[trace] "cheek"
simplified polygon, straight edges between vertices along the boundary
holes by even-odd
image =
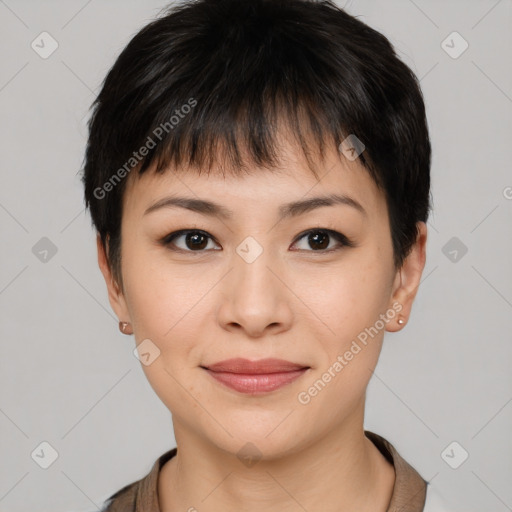
[[[389,265],[383,264],[384,258],[377,258],[378,250],[371,254],[358,254],[348,258],[339,265],[310,273],[307,280],[301,279],[300,289],[297,293],[326,326],[326,331],[342,342],[355,337],[359,332],[372,325],[387,308],[390,296],[390,280]]]
[[[319,389],[325,388],[316,403],[333,400],[339,405],[336,410],[340,413],[353,408],[365,390],[380,353],[386,323],[381,317],[384,313],[386,321],[391,321],[394,314],[394,310],[387,313],[390,295],[390,273],[392,254],[387,252],[383,255],[377,244],[374,249],[349,256],[338,268],[312,275],[308,286],[304,286],[299,294],[321,320],[309,325],[310,334],[321,346],[324,356],[310,385],[316,382]],[[318,287],[321,282],[321,294]],[[310,332],[313,327],[317,332]]]
[[[209,276],[199,275],[193,265],[179,265],[171,264],[160,248],[153,248],[149,246],[147,240],[137,240],[136,236],[131,240],[128,236],[123,251],[123,279],[125,286],[126,298],[132,321],[138,339],[151,338],[160,343],[168,337],[172,337],[175,331],[179,329],[181,325],[188,322],[188,316],[200,298],[205,295],[211,286]]]
[[[204,275],[198,277],[196,271],[172,268],[155,262],[150,262],[151,258],[139,259],[135,253],[126,260],[126,275],[125,286],[128,305],[136,337],[136,345],[148,339],[151,341],[149,351],[154,358],[149,365],[141,365],[149,383],[159,398],[173,413],[186,410],[188,414],[199,414],[194,409],[199,406],[190,396],[200,398],[202,390],[197,387],[197,381],[190,372],[201,372],[196,366],[201,359],[201,344],[197,342],[204,336],[205,319],[212,319],[204,309],[207,305],[206,296],[215,283],[212,276]]]
[[[204,360],[204,343],[200,342],[210,336],[215,319],[213,315],[213,304],[215,287],[222,275],[214,272],[205,272],[205,267],[191,264],[170,264],[167,258],[160,253],[157,257],[149,251],[140,249],[127,254],[125,261],[125,287],[128,306],[138,344],[147,339],[151,341],[158,356],[151,365],[142,365],[146,377],[157,394],[169,408],[177,406],[191,397],[182,386],[195,396],[199,396],[195,381],[191,376],[190,371],[202,371],[196,367]]]
[[[306,296],[305,301],[318,316],[322,320],[308,323],[309,334],[321,348],[322,356],[315,371],[305,383],[297,400],[311,418],[323,418],[325,425],[342,421],[359,407],[374,369],[377,364],[381,348],[385,325],[380,315],[385,313],[389,298],[387,282],[389,278],[384,269],[375,264],[362,265],[360,260],[359,263],[324,277],[320,280],[318,274],[316,282],[323,282],[322,293],[313,292]]]

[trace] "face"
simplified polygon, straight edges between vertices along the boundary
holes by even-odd
[[[361,164],[334,152],[318,167],[321,180],[316,180],[298,150],[284,144],[280,170],[255,169],[251,175],[223,177],[221,173],[146,173],[140,177],[131,176],[125,192],[121,244],[123,291],[112,284],[104,252],[99,244],[99,262],[109,287],[110,301],[120,320],[132,323],[136,344],[142,343],[148,364],[142,367],[152,387],[173,415],[176,439],[185,431],[202,442],[236,454],[246,442],[252,442],[268,458],[300,450],[333,431],[362,424],[365,391],[380,352],[384,331],[398,330],[398,316],[407,319],[424,263],[425,225],[421,225],[421,237],[400,272],[394,268],[390,229],[385,198]],[[216,380],[204,367],[235,357],[249,359],[278,358],[307,367],[296,379],[272,391],[249,393],[238,391]],[[197,209],[183,201],[180,206],[168,200],[178,197],[211,202],[219,206]],[[303,201],[335,194],[346,199],[328,205]]]

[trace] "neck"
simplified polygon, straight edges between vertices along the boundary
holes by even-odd
[[[325,512],[385,512],[391,498],[395,475],[393,467],[369,439],[365,437],[362,422],[352,421],[345,422],[338,430],[330,432],[313,444],[302,449],[268,460],[263,457],[252,465],[245,466],[235,453],[227,452],[196,437],[177,420],[173,419],[178,449],[177,455],[167,462],[161,470],[159,481],[159,498],[161,512],[172,512],[187,510],[207,510],[211,512],[230,510],[243,510],[249,512],[270,511],[321,510]]]

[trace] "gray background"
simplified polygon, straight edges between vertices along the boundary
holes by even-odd
[[[175,446],[170,413],[153,393],[133,352],[134,338],[120,335],[96,261],[94,234],[84,210],[79,175],[85,146],[87,111],[104,76],[127,41],[166,5],[164,1],[85,0],[39,2],[0,0],[1,65],[0,70],[1,162],[0,223],[2,237],[0,275],[1,348],[0,363],[0,511],[93,511],[112,492],[147,473],[158,455]],[[510,324],[512,309],[512,177],[510,159],[512,104],[512,1],[355,1],[347,2],[346,9],[389,37],[403,59],[418,74],[424,92],[433,146],[433,184],[434,210],[429,223],[428,260],[410,322],[401,333],[387,335],[383,352],[368,392],[366,428],[381,434],[459,511],[512,511],[512,340]],[[42,469],[30,455],[46,440],[60,455],[48,469]],[[58,42],[58,49],[45,60],[30,45],[45,30]],[[462,48],[461,40],[448,36],[455,30],[470,44],[465,52],[453,59]],[[50,239],[58,251],[53,255],[50,247],[43,237]],[[470,457],[455,470],[462,460],[465,449]]]

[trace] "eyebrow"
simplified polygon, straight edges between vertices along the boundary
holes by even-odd
[[[279,219],[281,220],[286,218],[298,216],[318,208],[327,206],[342,205],[352,207],[361,213],[366,216],[367,212],[359,202],[352,198],[346,195],[334,194],[315,197],[284,204],[279,207]],[[164,198],[158,201],[145,210],[144,215],[145,215],[160,209],[177,207],[187,209],[204,215],[216,217],[224,219],[230,219],[234,216],[234,212],[219,204],[207,200],[178,196],[173,196]]]

